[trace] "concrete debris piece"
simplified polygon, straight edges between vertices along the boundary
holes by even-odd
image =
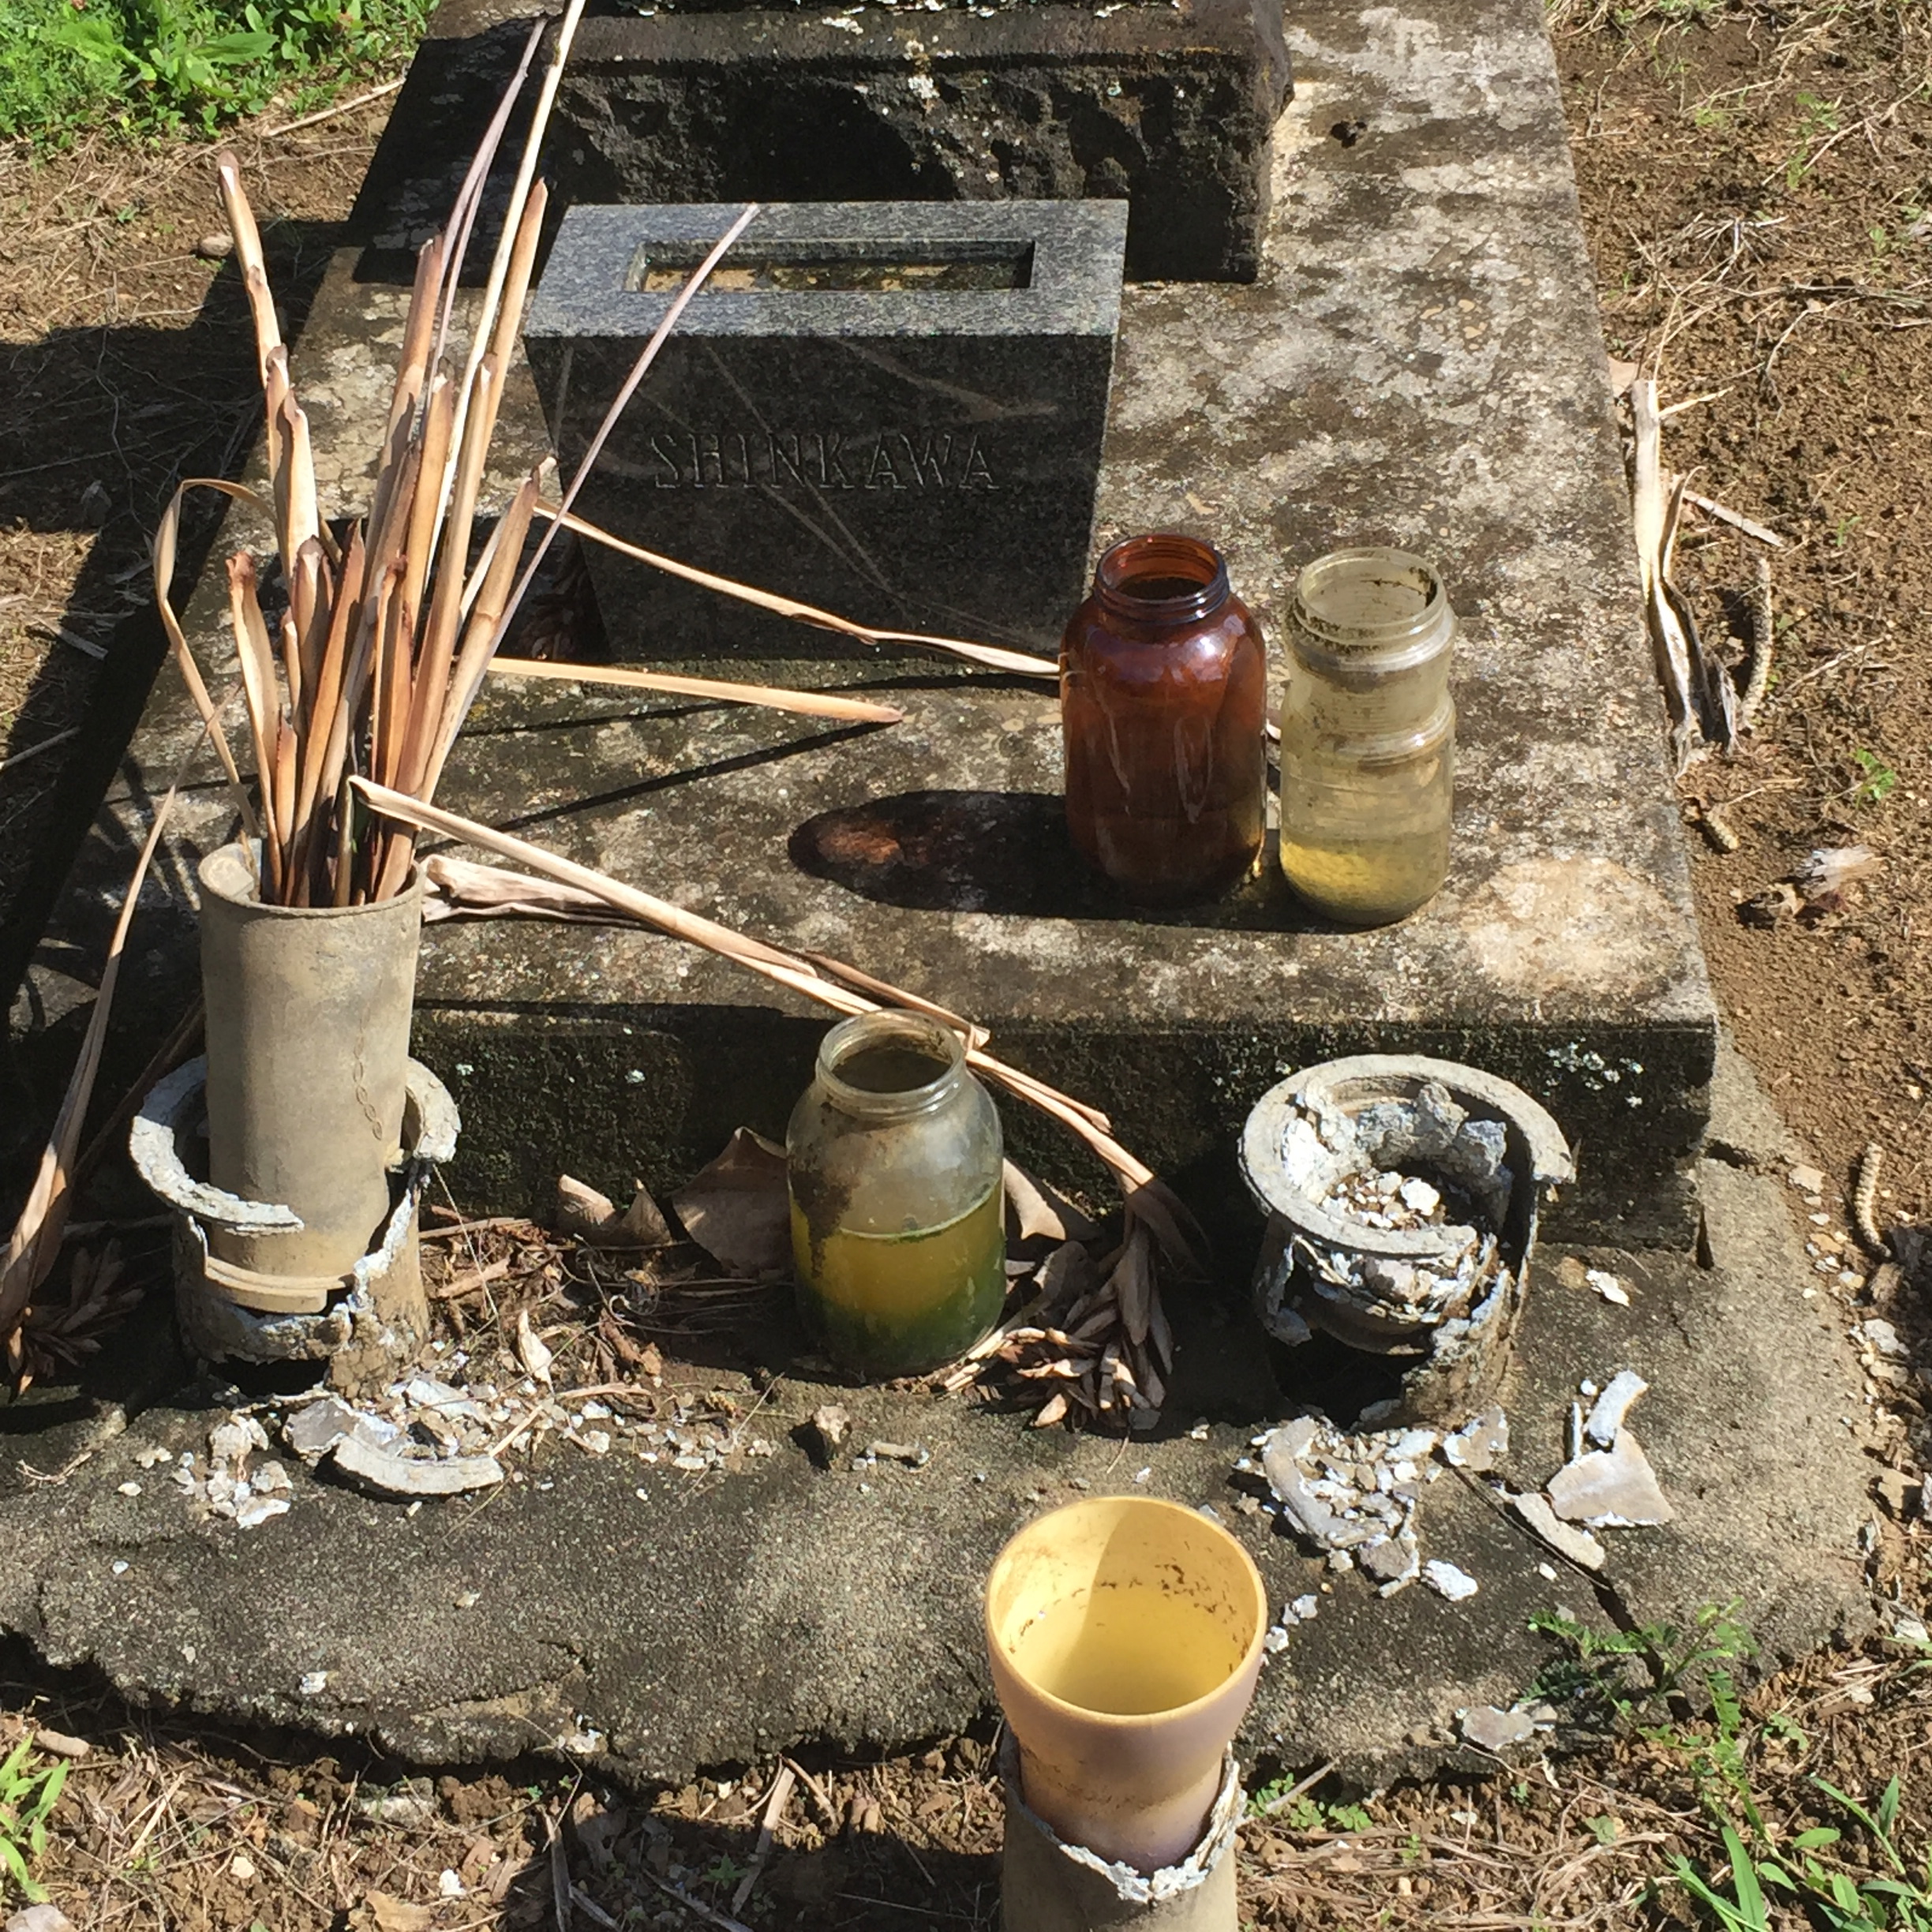
[[[1266,1476],[1276,1514],[1307,1544],[1333,1558],[1378,1542],[1414,1543],[1410,1524],[1424,1483],[1440,1475],[1440,1470],[1427,1464],[1443,1440],[1437,1431],[1421,1427],[1346,1435],[1318,1414],[1299,1417],[1252,1440],[1260,1461],[1242,1458],[1237,1470]],[[1383,1582],[1405,1581],[1416,1573],[1408,1556],[1385,1556]]]
[[[1509,1427],[1506,1413],[1499,1407],[1487,1410],[1443,1440],[1440,1452],[1451,1466],[1477,1473],[1488,1472],[1508,1451]]]
[[[1908,1357],[1909,1350],[1900,1336],[1895,1326],[1890,1321],[1874,1316],[1854,1327],[1850,1334],[1855,1342],[1882,1359],[1900,1361]]]
[[[1797,1165],[1789,1170],[1788,1178],[1791,1185],[1800,1192],[1810,1196],[1822,1196],[1826,1183],[1826,1176],[1819,1168],[1808,1165]]]
[[[213,1428],[209,1437],[208,1454],[216,1465],[235,1466],[243,1462],[252,1451],[268,1449],[268,1441],[259,1422],[253,1416],[238,1412]]]
[[[1399,1566],[1380,1583],[1376,1594],[1383,1597],[1392,1597],[1415,1581],[1421,1573],[1420,1549],[1412,1533],[1406,1530],[1394,1541],[1393,1550]]]
[[[1479,1593],[1478,1582],[1455,1565],[1441,1559],[1430,1559],[1422,1566],[1422,1579],[1436,1593],[1451,1602],[1462,1602]]]
[[[293,1488],[292,1482],[285,1468],[280,1462],[271,1460],[260,1464],[253,1472],[250,1480],[253,1490],[258,1496],[286,1493]]]
[[[288,1514],[291,1505],[285,1497],[253,1496],[235,1506],[234,1518],[238,1527],[245,1530],[256,1527],[276,1516]]]
[[[1923,1485],[1900,1470],[1887,1468],[1879,1470],[1874,1482],[1874,1492],[1893,1520],[1904,1522],[1920,1515],[1923,1510]]]
[[[405,1497],[429,1497],[455,1494],[497,1485],[505,1479],[503,1465],[489,1455],[430,1458],[411,1458],[370,1446],[353,1433],[337,1443],[333,1451],[333,1466],[378,1494]]]
[[[814,1412],[811,1424],[818,1437],[821,1450],[821,1460],[829,1466],[832,1456],[844,1442],[852,1425],[849,1415],[842,1406],[835,1404],[822,1406]]]
[[[436,1821],[438,1808],[432,1784],[427,1778],[412,1780],[395,1791],[359,1797],[355,1809],[372,1822],[410,1829],[421,1829]]]
[[[1894,1640],[1920,1646],[1932,1644],[1932,1634],[1920,1619],[1900,1611],[1893,1616],[1891,1634]]]
[[[1297,1476],[1290,1475],[1278,1486],[1271,1481],[1282,1517],[1307,1541],[1318,1546],[1334,1543],[1344,1526]]]
[[[71,1921],[54,1904],[44,1903],[27,1907],[11,1915],[5,1923],[5,1932],[76,1932]]]
[[[1458,1713],[1458,1728],[1464,1740],[1478,1749],[1496,1754],[1511,1746],[1526,1742],[1535,1735],[1536,1725],[1527,1712],[1518,1708],[1505,1711],[1492,1705],[1469,1709]]]
[[[1604,1270],[1590,1268],[1585,1271],[1585,1280],[1603,1299],[1619,1306],[1628,1307],[1631,1305],[1630,1294],[1617,1276]]]
[[[317,1670],[305,1673],[299,1683],[299,1693],[305,1696],[315,1696],[321,1694],[327,1688],[330,1674],[327,1670]]]
[[[1632,1371],[1620,1371],[1598,1395],[1583,1425],[1583,1433],[1601,1448],[1608,1449],[1614,1446],[1630,1407],[1648,1388],[1649,1384]]]
[[[1627,1429],[1618,1432],[1613,1448],[1592,1451],[1565,1465],[1548,1484],[1548,1500],[1557,1515],[1567,1521],[1585,1522],[1594,1527],[1657,1526],[1670,1522],[1675,1515],[1634,1436]]]
[[[1585,1530],[1578,1529],[1559,1518],[1548,1498],[1539,1492],[1508,1495],[1507,1505],[1518,1519],[1556,1550],[1590,1572],[1601,1571],[1607,1558],[1603,1546]]]
[[[1294,1599],[1288,1606],[1288,1612],[1297,1622],[1312,1621],[1318,1612],[1320,1606],[1319,1597],[1314,1593],[1306,1593]]]

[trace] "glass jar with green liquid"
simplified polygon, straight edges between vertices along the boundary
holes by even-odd
[[[967,1069],[959,1036],[923,1015],[895,1010],[859,1015],[830,1029],[818,1052],[814,1080],[795,1108],[786,1135],[792,1243],[803,1315],[832,1354],[846,1368],[873,1378],[922,1373],[956,1359],[982,1339],[999,1317],[1005,1294],[1002,1143],[998,1114],[990,1096]]]
[[[1338,550],[1301,571],[1287,616],[1287,678],[1281,717],[1280,860],[1289,885],[1310,908],[1346,926],[1389,924],[1417,910],[1440,889],[1447,871],[1453,792],[1455,711],[1448,682],[1455,621],[1440,577],[1423,559],[1388,548]]]

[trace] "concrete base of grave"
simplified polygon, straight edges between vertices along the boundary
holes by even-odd
[[[151,1447],[204,1454],[217,1407],[164,1345],[165,1320],[122,1339],[84,1388],[39,1388],[15,1411],[0,1486],[0,1623],[56,1665],[93,1670],[127,1694],[231,1720],[362,1735],[422,1763],[497,1761],[527,1752],[591,1757],[620,1779],[672,1781],[814,1741],[893,1752],[972,1724],[988,1710],[978,1589],[998,1545],[1033,1514],[1081,1494],[1132,1490],[1215,1507],[1261,1565],[1274,1609],[1312,1593],[1320,1608],[1268,1666],[1239,1747],[1245,1765],[1335,1763],[1361,1782],[1495,1764],[1458,1745],[1458,1711],[1519,1698],[1554,1653],[1529,1618],[1560,1606],[1589,1626],[1693,1620],[1700,1608],[1733,1601],[1773,1661],[1870,1627],[1857,1537],[1870,1512],[1869,1406],[1829,1297],[1804,1298],[1812,1274],[1788,1215],[1778,1144],[1739,1113],[1724,1126],[1732,1165],[1707,1163],[1702,1176],[1711,1260],[1588,1250],[1628,1289],[1627,1309],[1562,1282],[1547,1249],[1534,1276],[1504,1401],[1513,1428],[1506,1478],[1534,1488],[1556,1470],[1577,1384],[1631,1366],[1652,1385],[1631,1417],[1676,1515],[1665,1528],[1601,1531],[1608,1563],[1595,1588],[1501,1515],[1488,1491],[1444,1470],[1417,1506],[1421,1554],[1459,1566],[1478,1593],[1452,1604],[1419,1584],[1383,1601],[1359,1574],[1336,1574],[1241,1502],[1230,1473],[1256,1426],[1280,1411],[1257,1331],[1230,1293],[1175,1299],[1179,1369],[1163,1429],[1135,1443],[1025,1428],[1021,1417],[930,1396],[830,1387],[778,1361],[761,1401],[746,1377],[670,1361],[666,1387],[733,1395],[776,1452],[698,1474],[641,1462],[623,1437],[601,1458],[556,1441],[489,1500],[433,1501],[416,1514],[294,1470],[290,1512],[253,1530],[194,1518],[180,1489],[140,1459]],[[820,1466],[803,1446],[813,1409],[834,1400],[851,1413],[852,1447],[882,1437],[930,1449],[925,1466]]]

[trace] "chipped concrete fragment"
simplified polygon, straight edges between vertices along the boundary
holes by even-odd
[[[282,1434],[289,1447],[306,1460],[313,1462],[328,1452],[356,1425],[357,1412],[334,1396],[309,1402],[288,1417],[283,1425]]]
[[[275,1517],[289,1512],[291,1505],[285,1497],[253,1496],[236,1505],[233,1518],[238,1528],[252,1529]]]
[[[811,1422],[818,1438],[823,1459],[827,1462],[844,1440],[850,1428],[850,1416],[841,1405],[822,1405],[814,1410]]]
[[[1459,1730],[1464,1740],[1479,1749],[1497,1754],[1509,1747],[1528,1741],[1534,1734],[1536,1726],[1528,1713],[1520,1709],[1503,1710],[1492,1705],[1473,1707],[1458,1713]]]
[[[1491,1470],[1509,1448],[1509,1427],[1504,1410],[1496,1406],[1482,1413],[1445,1439],[1441,1445],[1443,1458],[1452,1466],[1480,1473]]]
[[[1590,1268],[1585,1271],[1585,1281],[1604,1300],[1619,1306],[1628,1307],[1631,1305],[1630,1294],[1617,1276],[1604,1270]]]
[[[334,1466],[380,1494],[410,1497],[425,1497],[460,1493],[499,1484],[504,1480],[504,1467],[492,1457],[486,1455],[425,1459],[405,1457],[369,1444],[353,1433],[336,1443],[333,1454]]]
[[[1432,1590],[1449,1601],[1459,1602],[1478,1594],[1480,1586],[1476,1580],[1453,1563],[1440,1559],[1431,1559],[1422,1566],[1422,1578]]]
[[[1537,1492],[1509,1495],[1507,1506],[1519,1520],[1553,1548],[1588,1571],[1600,1571],[1607,1559],[1601,1544],[1587,1533],[1560,1520],[1547,1497]]]
[[[1629,1408],[1649,1388],[1649,1383],[1633,1372],[1626,1369],[1619,1372],[1597,1398],[1584,1425],[1584,1434],[1601,1448],[1609,1449],[1615,1444]]]
[[[1674,1513],[1634,1436],[1626,1428],[1617,1434],[1614,1448],[1590,1452],[1565,1465],[1547,1485],[1550,1503],[1558,1517],[1598,1526],[1657,1526],[1672,1521]]]

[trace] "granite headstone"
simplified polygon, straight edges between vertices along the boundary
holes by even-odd
[[[790,204],[766,208],[687,311],[615,429],[578,501],[582,515],[616,534],[684,562],[885,628],[925,631],[1050,650],[1084,590],[1119,302],[1125,204],[1082,203]],[[564,474],[571,474],[672,296],[738,211],[731,206],[578,207],[566,215],[526,321],[526,343]],[[599,609],[617,654],[661,658],[797,652],[799,628],[591,545],[587,556]]]

